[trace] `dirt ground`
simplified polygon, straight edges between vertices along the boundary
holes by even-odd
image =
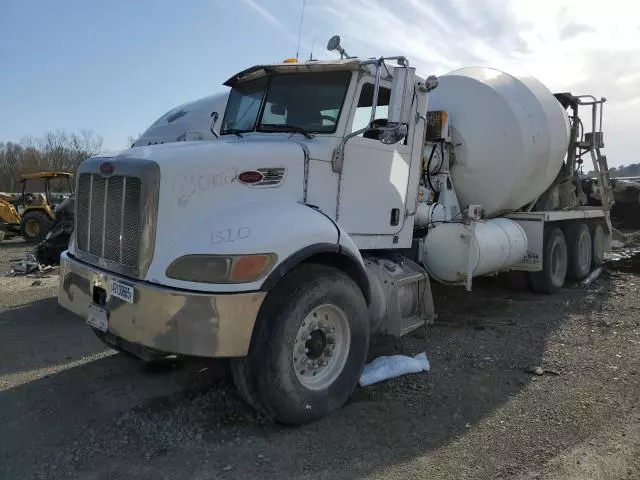
[[[102,346],[82,322],[56,305],[57,278],[0,278],[0,479],[188,479],[201,480],[238,478],[285,479],[640,479],[640,268],[607,272],[589,287],[571,286],[551,297],[509,292],[496,280],[478,281],[471,295],[459,289],[435,288],[438,323],[397,343],[378,340],[372,345],[371,356],[401,352],[413,354],[426,350],[433,370],[357,390],[348,405],[324,420],[301,428],[286,428],[261,419],[242,403],[229,381],[224,362],[201,361],[165,362],[150,368]],[[8,268],[8,259],[22,255],[26,248],[18,243],[0,244],[0,272]],[[546,372],[539,376],[528,371],[539,366]]]

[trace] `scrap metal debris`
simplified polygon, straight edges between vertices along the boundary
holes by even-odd
[[[640,227],[640,181],[632,179],[620,178],[612,178],[611,183],[614,195],[615,202],[611,211],[611,218],[619,226],[624,226],[630,228],[636,228]],[[582,181],[582,190],[586,193],[588,201],[588,205],[602,205],[597,179],[595,178],[584,178]]]
[[[41,266],[33,254],[26,254],[25,258],[21,259],[14,259],[10,261],[10,271],[9,276],[26,275],[41,271]]]
[[[67,249],[74,225],[74,197],[73,194],[55,207],[55,221],[53,226],[44,240],[35,247],[31,253],[27,253],[24,258],[10,260],[10,269],[6,276],[25,276],[35,278],[45,278],[47,273],[51,273],[56,269],[60,262],[60,254]]]
[[[640,272],[640,231],[629,233],[623,233],[617,230],[613,233],[617,233],[620,239],[612,241],[612,252],[604,255],[608,266],[612,269],[625,271]]]
[[[589,274],[581,283],[582,286],[588,286],[592,283],[599,277],[603,270],[603,268],[602,267],[598,267]]]
[[[59,265],[61,253],[67,249],[74,225],[74,198],[73,196],[66,199],[56,207],[55,213],[56,215],[56,220],[51,230],[43,241],[34,248],[34,254],[40,264],[50,266]]]
[[[611,245],[612,249],[619,249],[624,247],[624,242],[617,240],[613,239],[615,240],[612,240]]]
[[[24,258],[10,260],[10,268],[6,276],[26,276],[30,278],[41,278],[45,277],[54,270],[54,266],[43,266],[32,253],[27,253]]]

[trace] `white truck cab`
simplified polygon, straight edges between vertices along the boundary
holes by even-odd
[[[112,158],[91,157],[80,166],[77,177],[76,229],[68,250],[61,257],[59,304],[84,317],[97,335],[110,345],[149,360],[170,354],[230,358],[234,380],[244,398],[260,412],[289,425],[313,421],[342,406],[355,388],[367,356],[370,334],[379,333],[400,336],[434,320],[434,312],[429,279],[429,265],[442,271],[442,265],[430,262],[442,247],[465,255],[452,283],[468,285],[472,276],[509,269],[527,257],[527,235],[517,220],[484,218],[481,205],[459,205],[452,182],[454,145],[447,122],[427,112],[427,95],[438,86],[438,78],[420,78],[404,57],[361,60],[356,58],[258,65],[234,75],[224,85],[231,87],[219,131],[220,138],[135,146]],[[435,141],[440,146],[438,166],[426,159]],[[450,238],[436,233],[453,224],[459,227]],[[557,265],[543,266],[542,260],[528,270],[557,269]],[[335,36],[328,46],[346,55]]]

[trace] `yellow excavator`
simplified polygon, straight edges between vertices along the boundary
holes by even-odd
[[[14,194],[0,193],[0,233],[4,238],[21,235],[28,243],[40,243],[51,229],[55,221],[54,205],[73,195],[73,174],[65,172],[40,172],[23,175],[20,181],[21,187],[21,194]],[[37,189],[32,188],[34,183],[38,185]]]

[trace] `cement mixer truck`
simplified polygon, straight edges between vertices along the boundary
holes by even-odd
[[[356,387],[367,356],[370,337],[378,333],[400,337],[434,320],[431,281],[471,288],[474,277],[512,271],[525,278],[536,293],[554,294],[567,281],[580,280],[601,263],[610,243],[609,203],[588,208],[577,174],[582,161],[591,159],[603,192],[609,191],[602,130],[602,99],[551,92],[536,80],[485,68],[464,68],[439,77],[420,77],[405,56],[365,59],[349,57],[336,36],[327,44],[341,59],[256,65],[232,76],[225,84],[230,91],[217,140],[136,146],[115,156],[90,158],[78,168],[76,228],[68,250],[61,257],[59,304],[84,317],[90,328],[108,345],[149,361],[171,355],[228,358],[235,384],[246,401],[262,414],[292,426],[314,421],[343,406]]]

